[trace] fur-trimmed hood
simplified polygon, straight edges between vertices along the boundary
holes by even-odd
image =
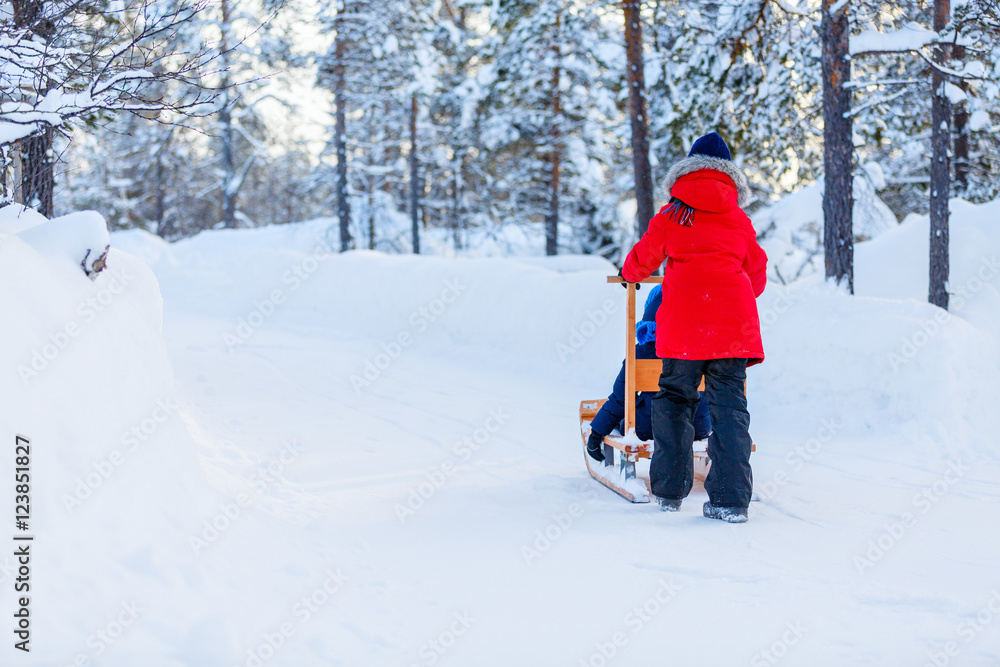
[[[730,161],[704,155],[694,155],[682,159],[672,166],[668,172],[663,185],[668,200],[672,189],[678,179],[683,176],[700,170],[707,169],[718,171],[730,177],[737,190],[737,204],[741,209],[751,202],[751,192],[745,175],[740,168]]]

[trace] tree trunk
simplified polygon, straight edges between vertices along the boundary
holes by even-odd
[[[236,180],[233,144],[234,139],[228,95],[223,92],[223,102],[226,106],[220,111],[219,116],[221,130],[222,152],[223,185],[222,200],[222,220],[225,228],[236,228]]]
[[[852,118],[850,114],[851,95],[846,85],[851,78],[851,63],[849,57],[849,5],[846,1],[832,14],[831,9],[836,3],[832,0],[822,0],[822,27],[823,43],[822,54],[824,141],[824,194],[823,198],[825,266],[827,279],[833,278],[838,284],[846,286],[853,295],[853,171]]]
[[[546,255],[551,256],[558,254],[559,191],[560,187],[561,147],[562,138],[561,127],[561,119],[562,113],[560,83],[561,75],[561,12],[557,17],[555,34],[552,48],[555,58],[552,81],[552,141],[550,162],[551,166],[550,185],[550,198],[549,211],[546,222]]]
[[[335,116],[335,142],[337,157],[337,178],[336,193],[337,197],[341,252],[349,250],[351,246],[350,225],[350,207],[347,188],[346,127],[346,99],[345,66],[343,62],[345,49],[345,43],[340,34],[342,24],[338,21],[335,50],[336,62],[334,68],[334,87],[336,111]]]
[[[644,71],[642,47],[642,29],[639,0],[623,0],[624,12],[627,67],[627,81],[629,89],[630,113],[632,137],[631,141],[637,209],[637,230],[640,237],[647,231],[649,220],[654,216],[652,177],[649,156],[648,121],[644,88]]]
[[[929,269],[929,302],[942,308],[948,309],[949,298],[947,287],[949,275],[949,216],[951,123],[952,118],[950,102],[944,91],[946,77],[935,67],[932,73],[932,119],[930,185],[930,246]],[[943,30],[950,20],[950,0],[934,0],[934,30],[939,32]],[[941,65],[947,65],[951,56],[949,44],[941,43],[934,48],[934,60]]]
[[[953,191],[956,196],[965,196],[968,189],[968,179],[970,167],[969,160],[969,109],[968,102],[966,101],[957,105],[954,111],[954,144],[953,148],[954,158],[954,186]],[[952,46],[952,58],[961,61],[966,57],[965,46]],[[967,95],[969,88],[968,82],[963,80],[958,84]]]
[[[51,126],[43,125],[41,130],[21,142],[20,155],[22,171],[20,187],[21,198],[20,202],[47,217],[53,217],[54,168],[53,157],[53,131]],[[44,17],[44,2],[40,0],[13,0],[12,5],[14,24],[18,29],[28,29],[48,43],[54,35],[56,26],[52,21]],[[34,93],[39,99],[45,95],[47,83],[42,83],[43,89]]]
[[[223,176],[222,199],[222,220],[225,228],[233,228],[237,227],[236,216],[237,177],[235,165],[234,144],[234,133],[232,123],[231,106],[233,101],[231,93],[231,84],[229,76],[230,58],[229,59],[230,5],[228,0],[221,0],[221,21],[220,28],[221,36],[219,49],[222,74],[220,85],[222,106],[219,113],[219,119],[222,148],[222,166]]]
[[[368,246],[369,250],[376,250],[376,231],[374,203],[374,191],[376,187],[374,176],[369,176],[368,181],[368,191],[364,199],[365,205],[362,216],[367,214],[368,222],[369,242]]]
[[[460,222],[461,192],[464,163],[464,159],[456,156],[453,176],[452,203],[452,209],[451,220],[453,247],[456,252],[461,249],[461,243],[459,231],[460,227]]]
[[[165,224],[165,170],[163,162],[163,152],[166,148],[166,142],[156,150],[155,157],[155,165],[154,169],[155,183],[154,215],[156,226],[156,234],[162,238],[166,237],[167,231]]]
[[[969,158],[969,147],[970,137],[968,123],[970,117],[967,102],[962,102],[954,111],[954,175],[955,179],[954,192],[955,196],[964,196],[967,192],[970,167]],[[968,84],[964,81],[961,85],[964,91],[968,92]]]
[[[43,215],[49,218],[53,217],[54,168],[52,157],[53,129],[46,124],[40,132],[23,140],[21,146],[22,172],[21,192],[23,205],[33,208]]]
[[[419,211],[419,186],[418,171],[419,165],[417,155],[417,128],[418,106],[417,96],[414,92],[411,96],[410,123],[410,136],[411,142],[409,159],[410,163],[410,199],[412,234],[412,246],[414,254],[420,254]]]

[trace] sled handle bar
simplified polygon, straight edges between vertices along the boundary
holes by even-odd
[[[607,277],[607,282],[613,284],[622,284],[626,287],[625,332],[625,394],[624,435],[628,435],[635,427],[635,410],[637,382],[637,361],[635,356],[636,294],[639,285],[627,281],[621,277],[616,275]],[[642,283],[661,283],[662,277],[658,276],[651,276],[638,282]]]
[[[663,278],[662,276],[650,276],[639,281],[639,283],[648,284],[658,284],[662,282]],[[628,284],[636,284],[634,283],[630,283],[621,277],[616,275],[607,277],[607,283]]]

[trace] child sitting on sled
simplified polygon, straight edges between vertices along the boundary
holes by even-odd
[[[587,453],[597,461],[604,461],[603,439],[616,428],[622,431],[625,408],[624,404],[625,390],[625,361],[613,385],[613,391],[591,423],[591,432],[587,445]],[[662,290],[660,285],[656,285],[647,298],[642,319],[636,324],[636,359],[651,359],[656,358],[655,348],[656,314],[662,299]],[[643,440],[652,440],[651,395],[647,393],[639,393],[636,402],[636,436]],[[702,440],[708,437],[712,430],[712,426],[707,402],[703,396],[694,416],[695,440]]]

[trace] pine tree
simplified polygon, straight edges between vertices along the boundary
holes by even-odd
[[[416,121],[415,131],[421,129],[421,101],[435,84],[420,79],[423,68],[433,69],[425,60],[430,21],[428,3],[397,0],[376,0],[364,3],[347,2],[328,20],[336,34],[332,48],[320,58],[320,84],[334,92],[337,118],[332,141],[337,157],[337,194],[342,250],[351,246],[350,201],[356,198],[368,246],[375,248],[379,240],[377,229],[398,211],[413,207],[414,194],[419,198],[421,186],[413,180],[413,167],[420,164],[417,154],[408,160],[413,145],[421,145],[411,134],[411,122]],[[398,248],[401,238],[383,238],[390,248]],[[417,97],[416,118],[412,118],[414,93]],[[415,248],[412,224],[409,245]]]
[[[489,218],[490,201],[487,196],[485,158],[480,148],[478,107],[485,93],[477,77],[483,66],[485,54],[484,42],[488,43],[489,37],[480,26],[488,26],[489,2],[485,0],[442,1],[434,30],[429,39],[437,90],[428,98],[427,119],[428,140],[436,148],[424,152],[425,196],[423,204],[424,215],[431,225],[450,229],[451,243],[455,250],[463,248],[465,232],[471,227],[485,225]]]
[[[821,44],[818,13],[805,7],[765,0],[727,5],[714,0],[656,0],[648,12],[651,48],[646,71],[649,94],[652,149],[661,172],[683,156],[697,137],[714,129],[729,142],[736,162],[745,170],[756,193],[763,199],[814,179],[821,172],[822,152],[818,122],[822,107]]]
[[[558,236],[561,222],[573,229],[594,228],[594,219],[611,219],[613,207],[604,196],[611,182],[604,174],[614,160],[603,129],[613,124],[607,119],[619,117],[614,87],[621,76],[608,76],[612,69],[598,57],[612,44],[621,43],[606,31],[606,24],[588,3],[552,1],[527,2],[512,0],[500,4],[495,20],[498,36],[488,50],[490,66],[480,77],[486,89],[480,109],[480,140],[486,153],[490,202],[499,219],[545,224],[546,254],[556,254],[564,244]]]

